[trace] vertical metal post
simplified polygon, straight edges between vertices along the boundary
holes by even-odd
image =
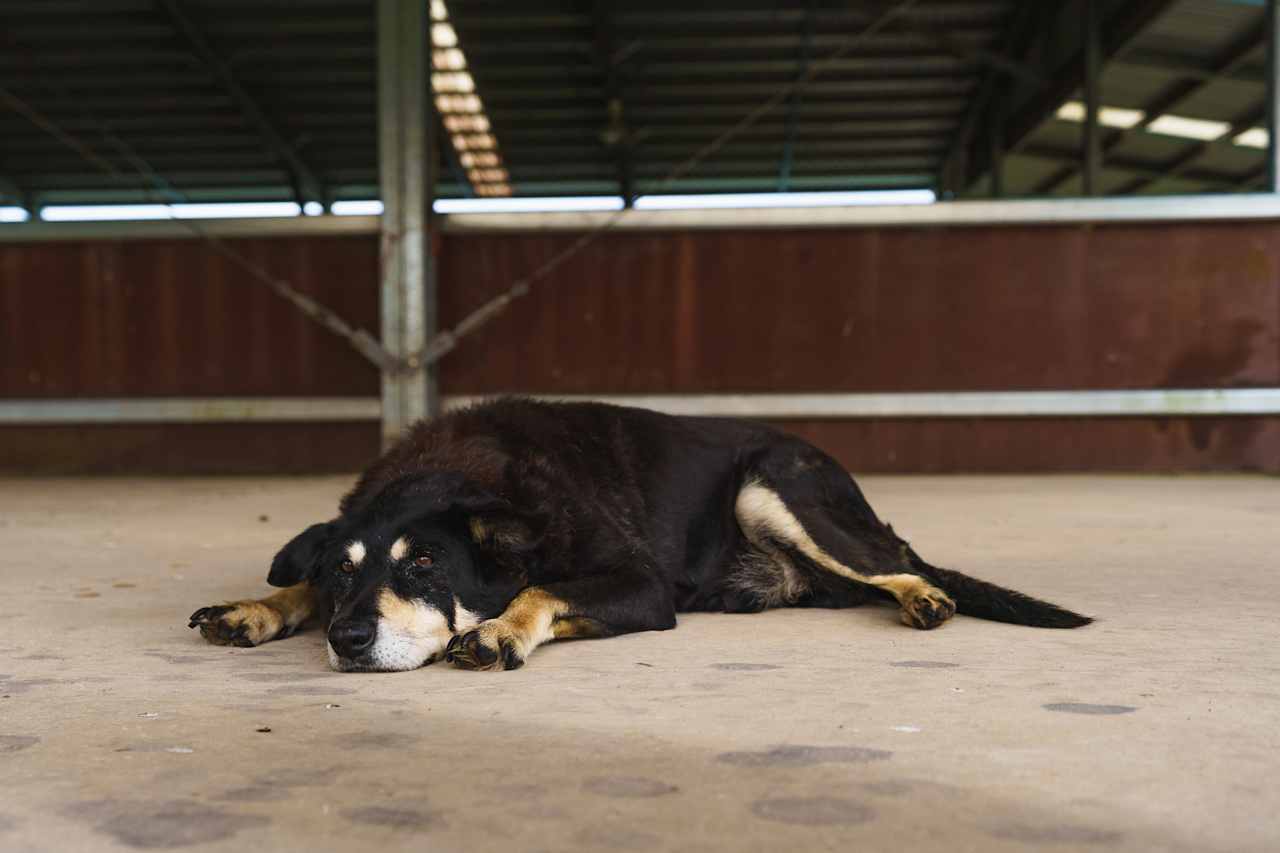
[[[425,368],[418,359],[435,330],[437,313],[434,268],[428,227],[431,199],[429,156],[430,77],[429,44],[429,3],[424,0],[378,0],[378,67],[380,188],[384,209],[381,221],[381,315],[383,344],[389,353],[406,360],[407,368],[395,373],[384,372],[382,379],[382,436],[384,448],[400,436],[415,421],[439,412],[435,368]]]
[[[1101,57],[1100,34],[1100,0],[1085,0],[1084,24],[1085,102],[1086,113],[1083,132],[1083,186],[1085,196],[1096,196],[1100,193],[1099,182],[1102,155],[1099,128]]]
[[[1277,10],[1278,0],[1266,0],[1267,46],[1267,81],[1266,88],[1267,110],[1267,123],[1269,135],[1268,156],[1268,188],[1270,192],[1276,193],[1280,192],[1280,142],[1277,132],[1280,121],[1280,14]]]

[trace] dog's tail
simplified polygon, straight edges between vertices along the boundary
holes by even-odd
[[[1092,619],[1022,593],[971,577],[956,571],[936,567],[927,563],[912,551],[908,555],[913,568],[932,581],[952,598],[959,613],[989,620],[1035,627],[1067,629],[1081,627],[1092,623]]]

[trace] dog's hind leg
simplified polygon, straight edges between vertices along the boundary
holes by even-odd
[[[813,571],[877,589],[900,603],[903,623],[925,630],[937,627],[956,613],[956,606],[950,597],[915,569],[909,557],[909,549],[875,515],[850,476],[823,452],[797,441],[777,447],[757,461],[736,498],[735,515],[746,538],[763,550],[780,550],[796,564],[807,566]]]
[[[461,668],[480,670],[505,670],[521,667],[534,648],[552,639],[595,638],[648,630],[665,630],[675,626],[675,608],[668,591],[656,577],[633,571],[615,571],[578,579],[525,588],[511,602],[502,614],[451,640],[446,653],[447,659]]]
[[[1091,619],[1051,603],[957,572],[928,564],[875,515],[851,476],[833,460],[812,446],[794,440],[771,448],[752,460],[734,506],[739,524],[745,535],[759,550],[781,552],[792,565],[808,569],[816,587],[840,577],[852,586],[895,598],[901,606],[902,622],[922,630],[937,627],[957,612],[994,621],[1045,628],[1075,628],[1090,624]]]
[[[202,636],[209,642],[216,645],[255,646],[268,641],[288,637],[317,610],[319,598],[311,584],[303,581],[259,600],[245,600],[201,608],[190,616],[189,627],[199,629]]]

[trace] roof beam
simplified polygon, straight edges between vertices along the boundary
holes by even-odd
[[[954,194],[958,180],[965,170],[965,161],[982,117],[989,114],[989,105],[1008,88],[997,67],[993,64],[984,72],[983,77],[970,100],[953,136],[939,172],[938,185],[949,194]],[[1010,19],[1002,41],[1005,46],[1003,57],[1021,63],[1027,55],[1030,45],[1040,33],[1040,25],[1046,18],[1046,10],[1052,7],[1048,4],[1020,4]],[[1003,136],[1002,122],[1000,127],[990,127],[987,133],[992,137]]]
[[[1012,56],[1006,51],[992,51],[956,36],[953,32],[920,25],[905,15],[899,17],[882,31],[882,35],[895,35],[912,37],[928,44],[939,51],[957,58],[979,63],[1000,74],[1020,78],[1036,84],[1045,82],[1040,70]],[[849,4],[839,14],[864,24],[876,19],[875,7],[871,4],[861,5]],[[802,40],[814,41],[813,33],[807,33]],[[814,17],[811,7],[805,14],[807,19]],[[823,23],[830,23],[831,15],[827,14]],[[771,19],[780,15],[775,12],[769,12]],[[794,8],[789,11],[792,16],[799,14]],[[1028,3],[1021,5],[1036,6],[1042,4]],[[786,13],[781,13],[781,19],[786,20]]]
[[[1264,19],[1267,32],[1266,39],[1266,58],[1268,82],[1265,92],[1263,111],[1268,138],[1266,161],[1269,190],[1274,193],[1280,192],[1280,11],[1275,0],[1270,0],[1266,6]]]
[[[593,21],[596,63],[604,78],[604,96],[608,123],[601,133],[601,139],[615,164],[619,193],[627,207],[631,207],[635,199],[633,133],[627,123],[624,95],[624,77],[623,64],[631,49],[618,46],[614,4],[605,0],[596,0],[593,9]]]
[[[170,24],[183,40],[189,50],[207,69],[237,105],[246,120],[260,135],[269,151],[275,154],[287,168],[296,187],[299,202],[314,201],[327,206],[328,200],[324,184],[287,141],[256,101],[241,85],[228,64],[221,58],[197,25],[187,13],[180,0],[156,0],[158,7],[166,16]]]
[[[6,199],[17,205],[22,205],[25,195],[16,183],[3,175],[0,175],[0,199]]]
[[[1107,163],[1107,170],[1128,173],[1139,177],[1135,182],[1148,183],[1171,175],[1166,167],[1122,157],[1113,157]],[[1213,188],[1226,190],[1235,188],[1248,177],[1205,170],[1193,171],[1186,167],[1191,164],[1185,164],[1176,174],[1184,175],[1187,179]],[[1055,147],[1035,145],[1025,147],[1017,156],[1060,163],[1076,162],[1079,155],[1077,151]],[[1111,195],[1125,194],[1123,190]]]
[[[1203,58],[1133,51],[1120,58],[1113,60],[1111,66],[1125,70],[1155,74],[1165,78],[1196,79],[1207,82],[1218,81],[1230,81],[1234,83],[1263,86],[1266,82],[1265,70],[1258,64],[1244,64],[1224,73],[1204,65]]]
[[[788,96],[787,110],[784,127],[784,145],[779,167],[778,184],[777,188],[779,192],[785,192],[789,190],[794,157],[795,144],[798,132],[797,119],[802,90],[798,88]],[[806,5],[801,44],[797,58],[796,79],[802,79],[808,74],[812,55],[812,41],[815,27],[814,12],[814,4],[811,0]]]
[[[1006,130],[1005,151],[1012,153],[1017,152],[1040,125],[1057,111],[1063,102],[1083,84],[1085,73],[1084,45],[1082,41],[1056,68],[1044,68],[1042,75],[1048,82],[1041,90],[1012,111]],[[1148,25],[1173,5],[1176,0],[1132,0],[1117,4],[1115,10],[1102,23],[1099,62],[1103,65],[1124,52]],[[974,163],[962,186],[967,188],[989,170],[989,156]]]
[[[1129,133],[1144,130],[1154,121],[1200,91],[1210,83],[1220,78],[1230,76],[1246,63],[1252,53],[1265,44],[1266,28],[1260,25],[1238,39],[1219,55],[1212,64],[1209,77],[1184,80],[1175,83],[1142,108],[1145,114],[1144,118],[1132,128],[1115,130],[1107,135],[1101,146],[1103,159],[1123,142]],[[1036,195],[1051,194],[1078,172],[1078,164],[1070,164],[1039,184],[1032,192]]]
[[[1133,181],[1116,191],[1116,195],[1126,195],[1138,193],[1159,179],[1187,174],[1190,167],[1218,144],[1218,140],[1199,142],[1158,169],[1157,173]],[[1231,128],[1221,139],[1229,139],[1266,121],[1266,109],[1264,105],[1239,117],[1232,123]],[[1237,182],[1230,184],[1234,188]]]

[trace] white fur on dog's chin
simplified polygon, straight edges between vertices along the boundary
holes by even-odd
[[[326,641],[326,648],[331,669],[342,672],[377,671],[405,671],[419,668],[440,658],[453,635],[442,612],[421,602],[409,602],[397,598],[393,616],[382,616],[378,622],[375,643],[368,653],[358,662],[342,659]],[[480,622],[479,617],[455,603],[455,625],[458,632],[466,631]]]

